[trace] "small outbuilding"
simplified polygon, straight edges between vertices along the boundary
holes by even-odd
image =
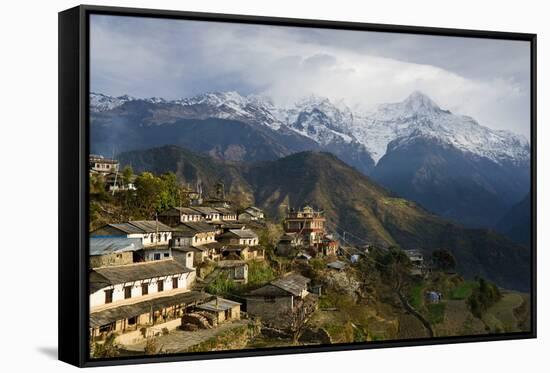
[[[240,319],[240,311],[241,303],[236,302],[226,299],[218,297],[215,297],[215,299],[205,303],[198,305],[196,308],[200,310],[214,315],[216,319],[218,324],[222,323],[226,321],[232,321]]]

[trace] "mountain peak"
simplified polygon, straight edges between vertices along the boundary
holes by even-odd
[[[417,90],[413,92],[402,102],[406,107],[414,112],[425,111],[434,111],[441,110],[439,106],[427,95],[420,91]]]

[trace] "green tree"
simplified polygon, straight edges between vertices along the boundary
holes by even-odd
[[[455,268],[456,264],[456,259],[450,251],[446,249],[439,249],[432,252],[432,260],[434,264],[438,269],[443,270],[449,270]]]
[[[394,289],[398,290],[408,279],[410,275],[411,263],[404,251],[396,247],[390,247],[387,251],[379,253],[376,257],[376,267],[388,283],[391,283]]]
[[[93,352],[92,354],[94,358],[108,358],[115,357],[119,356],[119,349],[115,342],[116,336],[117,334],[113,333],[108,335],[104,343],[93,343]]]
[[[123,182],[125,185],[131,183],[133,180],[134,174],[133,170],[131,166],[126,166],[123,170],[122,172]]]
[[[487,311],[487,309],[500,300],[502,296],[500,291],[496,285],[489,282],[482,278],[478,279],[479,284],[479,288],[475,289],[467,300],[467,304],[468,304],[473,315],[479,318]]]
[[[160,195],[162,190],[162,186],[159,178],[148,172],[144,172],[137,177],[135,182],[137,190],[136,197],[136,205],[142,214],[149,219],[153,218],[158,210]]]

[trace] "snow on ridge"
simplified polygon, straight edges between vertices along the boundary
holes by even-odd
[[[490,129],[479,124],[471,117],[454,114],[447,110],[443,110],[427,95],[419,91],[414,92],[401,102],[382,104],[374,111],[363,113],[354,112],[341,100],[335,104],[325,97],[313,95],[305,97],[286,107],[275,105],[270,97],[258,95],[243,96],[234,90],[226,92],[210,92],[186,98],[167,100],[156,97],[145,99],[138,99],[128,95],[113,97],[97,93],[90,94],[91,111],[107,111],[134,100],[142,100],[156,104],[174,104],[184,106],[204,105],[208,107],[212,116],[225,119],[241,120],[254,124],[264,125],[274,130],[278,130],[284,127],[309,138],[322,145],[327,145],[334,141],[349,143],[354,142],[361,144],[368,150],[376,164],[386,154],[388,145],[396,139],[402,144],[419,136],[434,139],[463,151],[487,158],[497,163],[508,162],[519,163],[530,159],[530,146],[528,140],[521,136],[508,131]]]

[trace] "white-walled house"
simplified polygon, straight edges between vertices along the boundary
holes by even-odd
[[[188,207],[174,207],[160,214],[159,215],[159,220],[164,223],[170,226],[176,226],[181,223],[192,222],[197,222],[205,220],[203,216],[200,212]]]
[[[173,234],[173,245],[176,246],[186,247],[193,246],[198,246],[216,242],[216,234],[218,229],[214,226],[205,222],[187,222],[189,223],[184,223],[177,227]]]
[[[96,237],[117,237],[140,238],[144,247],[162,245],[168,245],[172,237],[172,233],[175,229],[157,221],[129,221],[124,223],[113,223],[105,225],[91,232],[89,236]]]
[[[172,259],[149,262],[135,263],[126,265],[95,268],[90,274],[91,293],[90,298],[90,310],[107,306],[112,306],[142,297],[167,292],[172,290],[188,291],[196,279],[191,257],[190,268],[179,263]]]
[[[262,220],[266,217],[265,216],[264,212],[260,209],[254,206],[249,206],[243,211],[238,215],[238,220],[241,221],[258,221]]]
[[[233,222],[237,221],[237,213],[234,211],[230,209],[222,207],[218,207],[214,208],[220,213],[220,220],[224,222]]]
[[[210,222],[220,222],[220,213],[215,208],[211,207],[202,206],[198,206],[196,207],[192,207],[192,209],[200,213],[205,221]]]
[[[259,241],[258,235],[253,231],[249,229],[231,229],[218,237],[220,242],[230,244],[230,245],[257,246]]]
[[[190,290],[195,282],[196,273],[193,264],[193,258],[191,254],[183,260],[176,261],[172,259],[118,266],[96,268],[90,272],[90,335],[93,340],[101,339],[112,332],[118,333],[117,342],[123,344],[134,343],[146,337],[160,333],[163,328],[174,329],[180,324],[180,316],[185,313],[187,308],[204,300],[207,294]]]

